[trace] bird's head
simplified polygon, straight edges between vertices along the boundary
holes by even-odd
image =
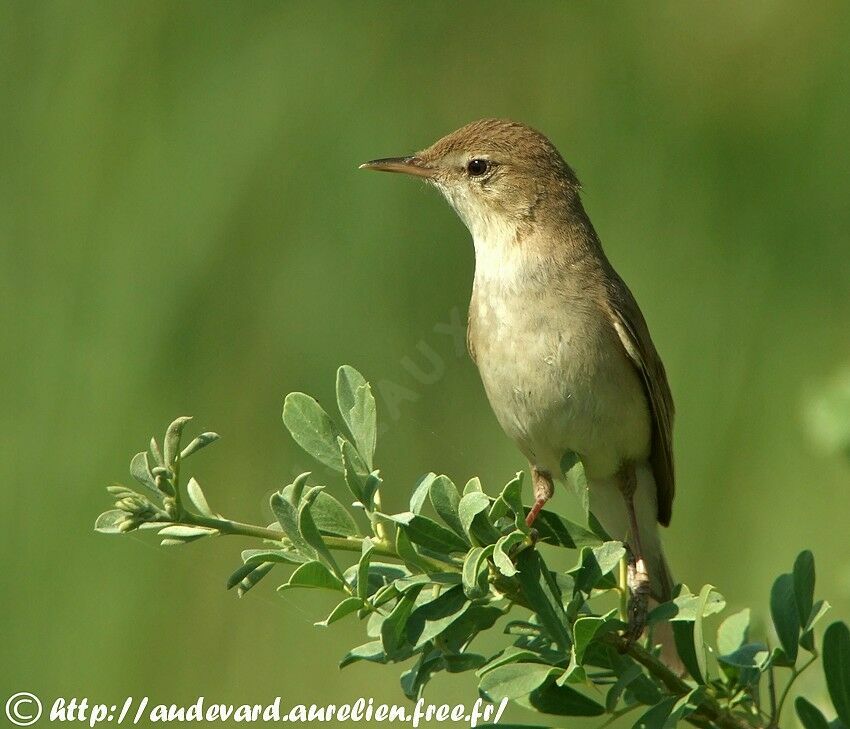
[[[577,197],[579,185],[575,175],[552,144],[544,135],[525,125],[507,120],[483,119],[469,124],[443,137],[429,147],[410,156],[379,159],[364,163],[362,169],[403,173],[423,178],[440,190],[476,239],[519,231],[524,226],[542,222],[566,208],[569,200]]]

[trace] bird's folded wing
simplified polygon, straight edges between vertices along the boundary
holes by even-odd
[[[672,438],[674,404],[663,364],[651,339],[648,327],[638,306],[625,284],[620,279],[610,292],[608,313],[626,352],[640,374],[644,384],[653,420],[653,429],[650,461],[656,483],[658,504],[658,521],[665,526],[669,525],[672,514],[672,506],[675,490]]]

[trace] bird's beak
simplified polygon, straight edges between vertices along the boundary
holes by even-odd
[[[430,178],[434,176],[435,170],[424,162],[423,160],[415,156],[409,156],[407,157],[386,158],[373,160],[360,165],[358,169],[363,169],[387,172],[403,173],[424,178]]]

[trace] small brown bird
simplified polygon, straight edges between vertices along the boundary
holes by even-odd
[[[630,546],[629,584],[632,593],[629,637],[635,639],[643,630],[649,593],[659,603],[670,599],[673,583],[659,538],[658,524],[669,525],[674,494],[672,435],[674,406],[665,371],[635,299],[606,257],[580,199],[580,184],[575,174],[546,136],[522,124],[489,118],[468,124],[412,156],[373,160],[360,167],[423,177],[443,194],[471,232],[475,250],[475,276],[469,312],[468,344],[498,422],[530,462],[535,500],[527,519],[530,525],[554,491],[553,480],[562,478],[561,464],[566,453],[580,457],[588,480],[591,510],[612,537]]]

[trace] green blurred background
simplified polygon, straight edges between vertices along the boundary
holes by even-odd
[[[292,703],[338,703],[362,696],[401,702],[396,668],[358,664],[339,673],[336,660],[362,636],[353,621],[315,630],[332,598],[291,593],[281,600],[267,583],[240,601],[222,588],[243,544],[230,537],[168,551],[140,537],[120,539],[93,534],[93,519],[110,504],[102,487],[127,478],[128,459],[176,415],[194,414],[196,426],[224,436],[194,464],[214,508],[236,519],[270,521],[266,498],[296,472],[314,467],[287,436],[279,417],[284,394],[298,388],[330,401],[336,365],[351,362],[375,383],[386,428],[378,445],[391,508],[402,509],[416,476],[431,469],[463,481],[477,473],[492,491],[525,464],[495,423],[472,364],[438,325],[465,318],[474,259],[466,231],[436,193],[418,182],[357,172],[363,159],[412,152],[475,117],[507,115],[547,132],[583,180],[587,207],[611,258],[640,301],[667,366],[678,408],[676,440],[679,492],[666,542],[677,576],[695,587],[711,581],[737,609],[751,604],[763,620],[771,581],[803,547],[816,550],[820,590],[844,620],[850,616],[849,473],[843,462],[807,439],[804,414],[808,395],[850,359],[850,204],[850,5],[843,3],[552,3],[8,2],[0,4],[0,273],[2,277],[2,596],[2,697],[19,690],[112,702],[147,693],[154,702],[186,702],[201,694],[219,702],[267,701],[279,693]],[[475,699],[473,677],[437,679],[428,696],[436,702]],[[802,684],[818,696],[819,675]]]

